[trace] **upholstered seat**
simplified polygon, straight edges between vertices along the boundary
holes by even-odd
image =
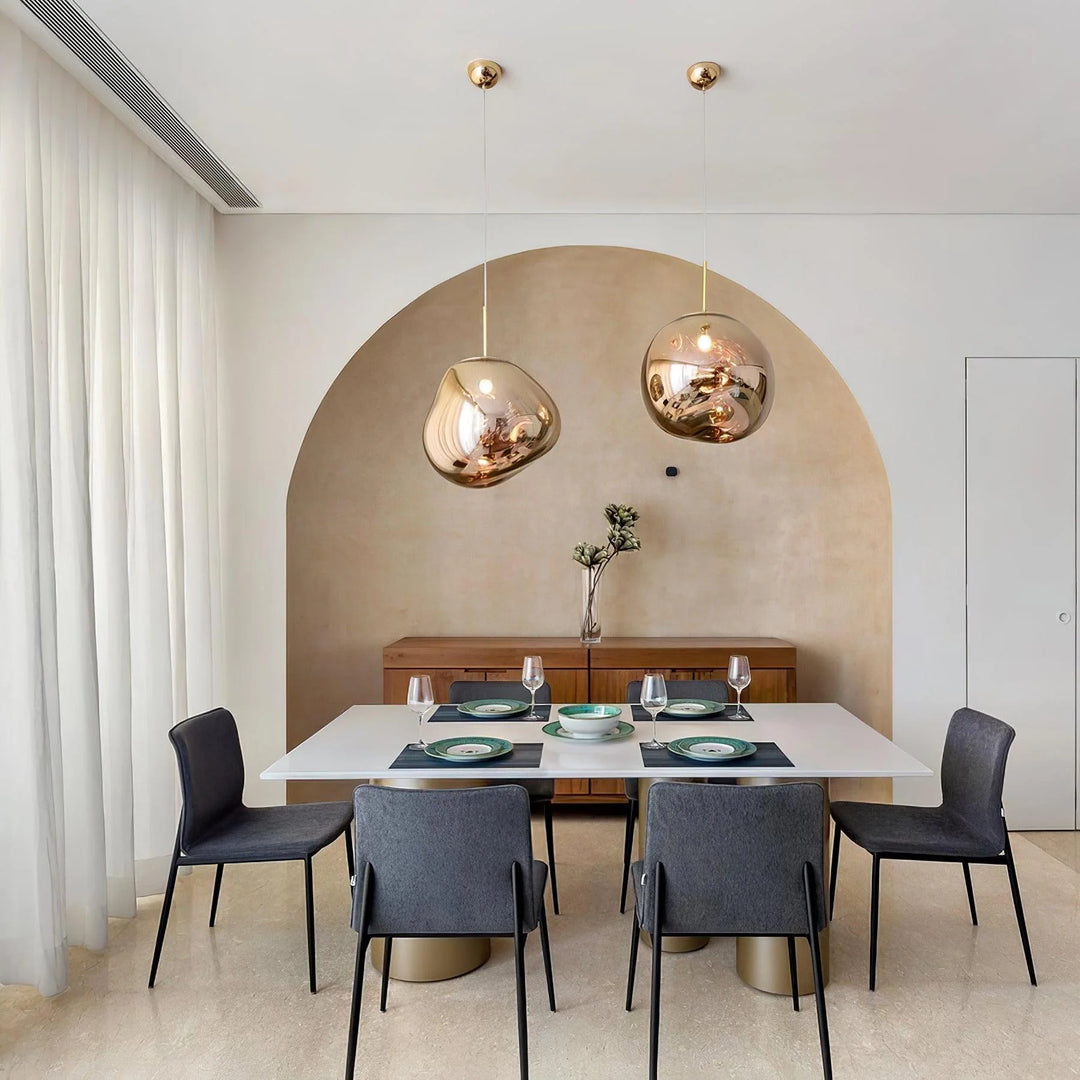
[[[1000,855],[1002,848],[982,837],[946,808],[840,801],[832,804],[831,811],[834,820],[844,834],[872,854],[886,853],[976,858]]]
[[[241,806],[225,817],[218,826],[188,847],[185,853],[187,863],[228,863],[297,860],[313,855],[342,834],[353,818],[352,804],[340,802],[326,802],[283,806],[255,807]]]

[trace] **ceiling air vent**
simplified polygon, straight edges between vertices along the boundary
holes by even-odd
[[[257,208],[260,204],[256,198],[187,126],[129,62],[76,5],[65,0],[21,0],[23,6],[31,12],[77,57],[143,120],[231,209]]]

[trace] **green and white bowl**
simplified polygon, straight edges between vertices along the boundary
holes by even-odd
[[[572,734],[586,737],[590,736],[595,737],[613,730],[623,711],[616,705],[575,704],[561,707],[558,711],[560,724],[564,729]]]
[[[579,735],[566,730],[559,721],[554,721],[543,726],[542,731],[546,734],[559,738],[582,742],[599,742],[616,740],[625,738],[634,733],[635,728],[633,724],[619,720],[615,727],[598,735]]]
[[[497,758],[510,753],[513,749],[513,744],[507,740],[488,736],[461,736],[436,741],[425,746],[424,751],[427,755],[440,760],[452,761],[460,763]]]
[[[704,761],[732,760],[749,756],[756,752],[757,747],[753,744],[740,739],[715,736],[689,736],[670,741],[667,745],[670,752],[693,760]]]

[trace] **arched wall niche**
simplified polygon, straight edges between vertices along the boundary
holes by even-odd
[[[888,479],[874,439],[857,401],[822,352],[780,312],[736,282],[710,273],[710,305],[752,326],[774,357],[777,390],[769,421],[753,438],[725,446],[701,445],[667,437],[650,419],[640,398],[638,375],[644,349],[659,326],[697,306],[700,269],[682,259],[634,248],[570,246],[523,251],[489,265],[490,352],[523,365],[550,391],[562,411],[563,433],[555,450],[500,486],[481,491],[461,489],[438,476],[426,461],[419,434],[434,391],[448,364],[480,351],[478,267],[433,287],[384,324],[347,362],[313,416],[294,467],[287,501],[287,744],[292,747],[352,703],[381,701],[381,649],[403,635],[576,635],[580,569],[569,556],[575,542],[603,538],[602,506],[611,501],[634,504],[641,512],[642,552],[620,556],[605,575],[602,614],[605,635],[772,635],[797,644],[799,699],[839,701],[881,732],[891,733],[891,523]],[[887,797],[886,783],[847,784],[844,794]],[[329,785],[294,785],[289,798],[330,797]]]

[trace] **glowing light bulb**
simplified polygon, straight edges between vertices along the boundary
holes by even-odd
[[[713,345],[713,341],[709,333],[709,325],[707,324],[702,327],[696,343],[698,349],[702,352],[708,352],[712,350]]]
[[[481,393],[485,395],[490,395],[493,390],[493,384],[491,380],[486,378],[484,378],[478,381],[478,388]]]

